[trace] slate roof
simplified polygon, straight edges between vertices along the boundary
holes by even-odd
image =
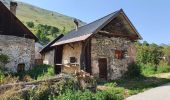
[[[75,42],[84,40],[91,36],[93,34],[94,34],[100,30],[112,20],[116,17],[121,13],[124,15],[125,19],[129,24],[137,35],[139,37],[136,39],[142,39],[141,35],[138,32],[131,22],[122,9],[119,10],[114,12],[104,17],[93,22],[78,28],[76,31],[75,29],[71,31],[62,38],[57,41],[52,46],[60,45],[63,44]]]
[[[60,35],[55,39],[46,45],[40,52],[41,53],[45,52],[53,48],[50,46],[53,44],[58,40],[64,36],[62,33],[61,35]]]
[[[125,14],[122,9],[119,10],[114,12],[104,17],[93,22],[80,27],[76,30],[75,29],[69,32],[63,37],[57,41],[52,46],[60,45],[63,44],[75,42],[84,40],[91,36],[93,34],[97,32],[101,29],[117,16],[119,14],[122,12],[125,16],[132,27],[136,32],[141,40],[141,38],[142,38],[137,31],[128,18]]]
[[[80,27],[79,26],[77,30],[75,30],[75,29],[66,34],[63,38],[59,39],[54,45],[64,44],[68,41],[69,42],[75,42],[81,40],[83,40],[87,38],[92,34],[96,32],[97,29],[98,31],[98,27],[99,28],[105,23],[109,20],[113,19],[113,17],[115,17],[121,10],[114,12],[104,17],[93,22]],[[70,40],[72,41],[69,41]]]

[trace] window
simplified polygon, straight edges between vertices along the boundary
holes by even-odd
[[[77,61],[76,57],[70,57],[70,63],[76,63]]]
[[[124,55],[124,52],[121,50],[115,50],[115,58],[118,59],[123,59]]]
[[[18,63],[17,72],[21,72],[25,71],[25,64],[23,63],[19,64]]]

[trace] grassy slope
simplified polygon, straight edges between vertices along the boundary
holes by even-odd
[[[67,32],[74,28],[75,25],[74,24],[72,19],[74,18],[70,17],[60,14],[59,13],[50,11],[43,9],[27,4],[19,2],[18,5],[17,13],[17,17],[23,22],[33,21],[36,24],[46,24],[48,25],[57,27],[62,30],[63,28],[64,27],[65,27]],[[80,24],[84,24],[83,22]]]
[[[32,5],[21,2],[18,2],[17,13],[17,17],[25,24],[27,23],[25,22],[30,22],[30,21],[34,22],[35,25],[40,24],[45,24],[47,25],[56,27],[60,29],[61,30],[63,30],[65,27],[65,32],[67,32],[71,30],[75,27],[75,25],[73,21],[74,18],[60,14],[56,12],[51,11],[40,8]],[[9,8],[9,5],[11,0],[0,0],[1,1]],[[84,25],[85,23],[80,20],[79,19],[80,25]],[[30,29],[34,34],[36,30],[32,29]],[[52,41],[53,37],[49,36],[48,36]]]

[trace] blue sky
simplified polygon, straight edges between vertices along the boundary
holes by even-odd
[[[50,10],[58,12],[62,14],[70,16],[75,17],[82,20],[83,21],[88,23],[93,21],[117,10],[123,8],[123,9],[136,28],[143,38],[143,40],[145,40],[149,42],[149,43],[153,43],[162,44],[160,43],[170,44],[170,0],[20,0],[18,1],[26,2],[33,5]]]

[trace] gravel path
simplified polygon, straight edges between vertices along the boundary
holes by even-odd
[[[170,83],[164,85],[151,89],[146,91],[142,93],[136,94],[138,95],[134,95],[130,97],[129,97],[126,99],[124,100],[170,100]]]

